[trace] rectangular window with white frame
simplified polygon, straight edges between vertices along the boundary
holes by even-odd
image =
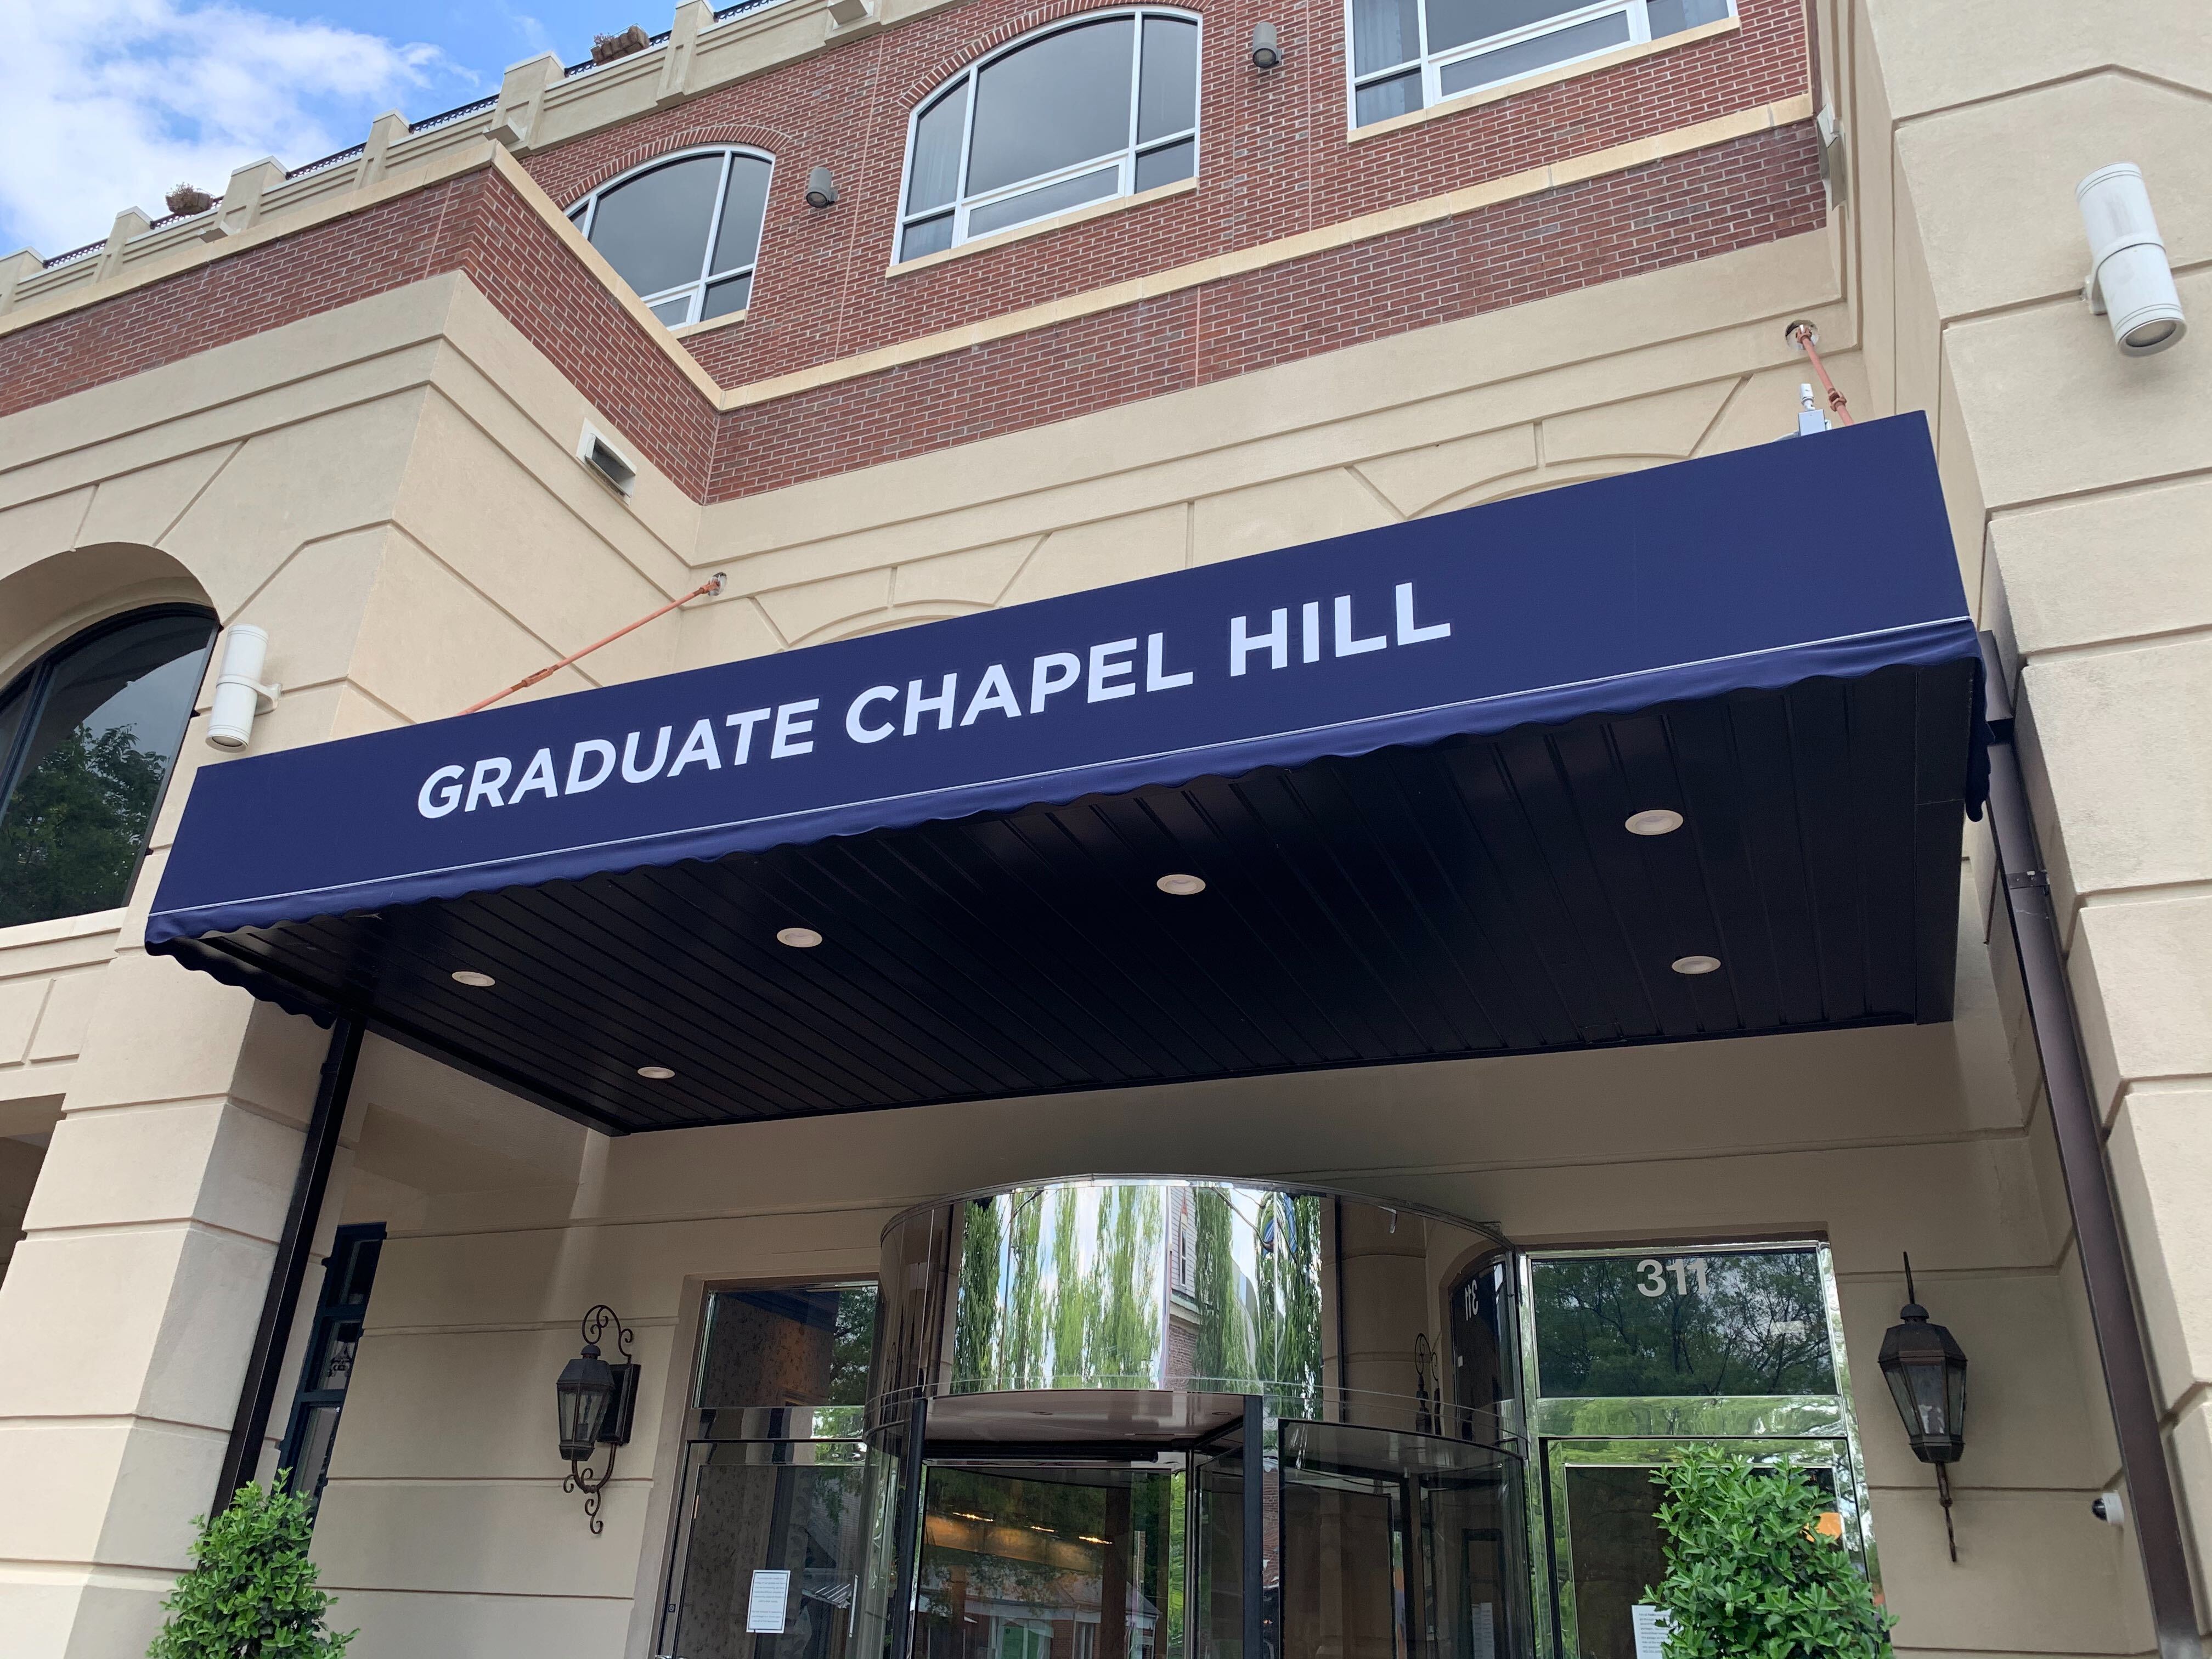
[[[1363,127],[1576,62],[1732,18],[1735,0],[1347,0],[1352,127]]]

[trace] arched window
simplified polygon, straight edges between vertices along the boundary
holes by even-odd
[[[773,159],[746,149],[717,149],[664,158],[602,187],[568,211],[572,221],[662,322],[672,327],[744,310],[749,304]]]
[[[1198,118],[1198,22],[1186,15],[1144,9],[1080,19],[1033,33],[969,67],[920,106],[911,121],[897,258],[903,261],[1091,203],[1193,177]]]
[[[214,617],[198,608],[165,606],[137,611],[81,632],[47,654],[0,692],[0,927],[87,913],[124,904],[188,724],[216,629]]]
[[[1731,16],[1731,0],[1347,0],[1352,38],[1352,125],[1362,126],[1422,109],[1440,100]]]

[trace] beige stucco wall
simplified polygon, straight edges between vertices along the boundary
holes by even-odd
[[[2205,558],[2212,527],[2212,33],[2201,6],[2154,0],[2099,9],[1997,0],[1862,0],[1844,9],[1842,61],[1861,207],[1867,374],[1877,396],[1937,406],[1961,551],[1980,556],[1983,620],[1998,633],[2022,708],[2045,849],[2059,899],[2095,1085],[2111,1127],[2110,1152],[2200,1569],[2212,1519],[2212,1437],[2203,1382],[2212,1372],[2203,1311],[2212,1291],[2203,1249],[2212,1104],[2212,782],[2200,720],[2212,690],[2212,589]],[[2141,164],[2196,336],[2160,356],[2124,360],[2078,295],[2087,258],[2072,186],[2094,167],[2124,159]]]
[[[2080,306],[2072,179],[2138,145],[2192,305],[2212,325],[2206,70],[2179,5],[2140,4],[2093,50],[2057,4],[1823,4],[1830,95],[1845,117],[1851,197],[1833,230],[703,512],[648,471],[625,501],[574,461],[585,401],[459,277],[441,278],[0,422],[0,674],[92,616],[160,589],[268,627],[284,699],[256,732],[263,749],[448,714],[723,569],[730,589],[549,681],[536,696],[1044,596],[1780,436],[1804,374],[1781,325],[1810,316],[1856,408],[1931,411],[1968,586],[2025,664],[2026,701],[2049,764],[2046,828],[2073,896],[2076,962],[2187,1491],[2212,1504],[2212,1432],[2203,1416],[2212,1290],[2197,1261],[2212,1071],[2209,797],[2171,710],[2203,701],[2204,534],[2212,435],[2200,344],[2127,364]],[[864,1273],[891,1209],[975,1183],[1089,1169],[1158,1168],[1323,1179],[1483,1216],[1526,1243],[1825,1233],[1839,1264],[1885,1578],[1905,1650],[2082,1656],[2138,1652],[2148,1641],[2128,1535],[2087,1513],[2117,1470],[2034,1072],[1982,860],[1966,882],[1959,1018],[1952,1025],[1334,1074],[606,1140],[377,1042],[364,1058],[331,1214],[392,1227],[316,1547],[362,1655],[644,1654],[666,1530],[669,1413],[703,1279]],[[0,933],[0,1133],[55,1132],[0,1298],[0,1331],[41,1333],[37,1368],[0,1367],[0,1440],[40,1494],[0,1523],[0,1656],[135,1652],[214,1477],[311,1092],[319,1034],[141,951],[136,933],[201,745],[195,728],[133,905],[121,914]],[[1928,1472],[1905,1454],[1870,1360],[1899,1296],[1898,1251],[1975,1358],[1974,1437],[1958,1478],[1960,1564],[1948,1563]],[[605,1298],[634,1322],[649,1381],[601,1538],[560,1492],[548,1396],[582,1308]],[[1822,558],[1817,504],[1757,503]]]

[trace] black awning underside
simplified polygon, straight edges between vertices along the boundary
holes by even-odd
[[[1334,1067],[1933,1020],[1949,1018],[1974,669],[1960,661],[1664,706],[1638,713],[1042,807],[196,939],[169,947],[189,963],[319,1018],[341,1005],[370,1011],[371,1028],[561,1112],[616,1133]],[[1681,811],[1686,827],[1657,839],[1626,833],[1628,814],[1655,806]],[[1153,885],[1171,871],[1203,876],[1205,893],[1175,898]],[[1688,978],[1669,964],[1692,953],[1719,957],[1720,971]],[[779,928],[818,929],[818,949],[778,945]],[[489,990],[454,982],[465,968],[495,976]]]

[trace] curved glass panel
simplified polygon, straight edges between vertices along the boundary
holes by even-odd
[[[979,195],[1124,148],[1129,143],[1130,80],[1133,20],[1124,17],[1060,30],[993,61],[978,74],[968,173],[968,192]]]
[[[1197,104],[1197,24],[1176,17],[1147,16],[1143,24],[1143,57],[1139,76],[1138,140],[1141,143],[1188,131],[1195,125]]]
[[[911,128],[897,257],[903,261],[944,250],[967,240],[1194,174],[1197,120],[1199,24],[1187,16],[1138,9],[1048,27],[965,70],[918,110]]]
[[[1497,1445],[1513,1434],[1518,1389],[1512,1281],[1500,1243],[1468,1224],[1344,1194],[1226,1182],[1117,1177],[1038,1183],[954,1200],[902,1216],[884,1234],[883,1284],[902,1288],[886,1301],[886,1341],[871,1396],[920,1389],[938,1397],[1053,1390],[1158,1391],[1171,1396],[1266,1396],[1269,1415],[1366,1424]]]
[[[720,156],[699,156],[672,163],[602,191],[593,205],[589,239],[639,295],[651,295],[698,278],[723,168]]]
[[[0,926],[110,908],[125,902],[193,708],[216,625],[204,612],[164,611],[88,632],[68,642],[19,679],[0,708]]]
[[[906,209],[912,213],[946,205],[958,194],[958,167],[965,129],[969,82],[964,78],[950,92],[939,97],[915,122]]]
[[[732,154],[711,268],[718,272],[750,266],[757,258],[772,164],[758,156]]]
[[[672,327],[741,310],[748,304],[774,163],[767,156],[732,149],[702,153],[659,163],[605,186],[570,211],[571,219],[661,321]]]

